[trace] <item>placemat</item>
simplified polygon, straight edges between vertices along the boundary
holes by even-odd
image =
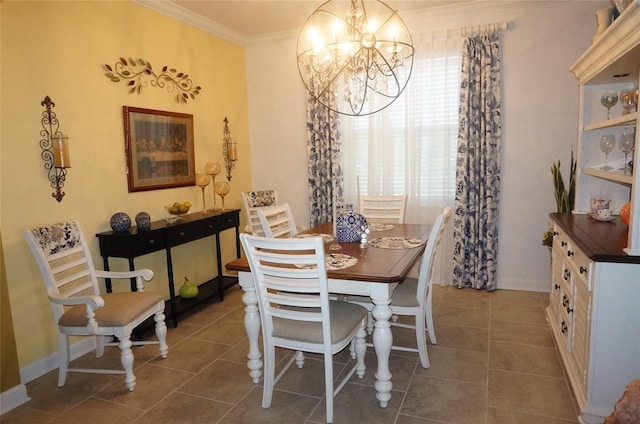
[[[358,263],[358,259],[352,256],[344,254],[325,254],[325,261],[327,270],[335,270],[348,268],[353,266]],[[308,269],[311,268],[315,268],[315,265],[308,265],[300,264],[295,267]]]
[[[419,247],[423,244],[422,240],[414,238],[404,237],[380,237],[368,241],[369,246],[387,249],[406,249]]]
[[[300,233],[302,234],[298,234],[293,238],[305,238],[322,237],[324,242],[326,243],[334,241],[334,237],[333,236],[329,234],[313,233]]]
[[[371,232],[376,232],[387,231],[392,229],[395,227],[391,224],[385,223],[371,222],[373,223],[368,223],[368,227]]]

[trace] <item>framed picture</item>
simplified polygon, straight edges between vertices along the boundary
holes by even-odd
[[[195,185],[193,115],[162,111],[123,106],[123,111],[128,184],[129,192],[152,190]]]

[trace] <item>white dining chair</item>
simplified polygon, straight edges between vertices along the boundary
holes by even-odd
[[[398,223],[400,224],[404,223],[405,212],[407,199],[407,195],[393,195],[387,196],[365,195],[359,195],[359,212],[370,222]]]
[[[128,272],[108,272],[95,269],[87,243],[79,224],[74,220],[23,231],[23,235],[36,261],[47,289],[58,333],[59,355],[59,368],[58,387],[64,386],[68,372],[77,372],[107,374],[124,374],[127,388],[133,392],[136,380],[133,370],[134,358],[131,345],[158,344],[161,357],[167,358],[168,348],[166,343],[165,300],[160,294],[143,291],[145,281],[149,281],[154,275],[150,269],[144,269]],[[105,346],[118,346],[121,353],[120,357],[123,370],[69,368],[70,352],[69,340],[70,336],[91,336],[95,338],[97,358],[102,358]],[[129,282],[129,278],[135,278],[137,291],[100,294],[97,278],[110,278]],[[131,341],[132,330],[151,316],[155,322],[155,331],[158,341]],[[116,343],[105,343],[105,337],[118,339]]]
[[[367,308],[351,303],[330,300],[323,242],[321,238],[279,239],[240,234],[240,238],[249,263],[258,301],[264,349],[264,374],[262,408],[267,408],[271,406],[274,387],[295,360],[300,369],[304,364],[304,352],[324,355],[326,411],[326,422],[333,422],[333,399],[355,372],[362,379],[365,371],[364,363]],[[334,389],[333,355],[348,347],[353,340],[356,362]],[[275,347],[289,349],[295,352],[280,372],[275,376],[276,356]]]
[[[434,270],[441,240],[452,212],[451,207],[446,207],[436,219],[432,227],[421,261],[418,279],[409,277],[396,287],[392,295],[391,304],[392,314],[398,316],[410,316],[414,318],[414,324],[408,324],[400,322],[390,322],[392,326],[415,329],[417,348],[393,345],[391,349],[418,352],[422,367],[427,369],[430,365],[427,352],[426,337],[427,332],[433,345],[437,343],[433,322],[432,299],[432,287]],[[369,312],[368,328],[371,333],[373,323],[371,315],[374,306],[369,298],[362,296],[349,296],[347,301],[366,307]]]
[[[257,214],[257,209],[277,205],[278,203],[278,195],[276,190],[258,190],[256,191],[252,191],[242,192],[242,197],[247,220],[247,224],[245,227],[245,232],[255,235],[265,236]]]
[[[256,211],[261,226],[261,230],[265,237],[278,238],[290,238],[295,236],[298,232],[289,204],[285,203],[284,204],[261,208]]]

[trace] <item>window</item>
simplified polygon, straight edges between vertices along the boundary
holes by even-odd
[[[343,150],[343,168],[345,179],[345,199],[355,203],[359,192],[380,195],[408,194],[407,222],[422,222],[427,219],[420,209],[433,207],[438,213],[444,205],[451,205],[454,198],[460,74],[460,52],[458,39],[416,42],[416,54],[411,79],[403,94],[389,107],[373,115],[358,117],[340,116],[341,134]]]

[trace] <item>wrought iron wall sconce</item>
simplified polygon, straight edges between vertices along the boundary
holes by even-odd
[[[237,143],[233,139],[230,134],[228,123],[228,119],[225,117],[224,121],[223,140],[223,155],[225,163],[225,167],[227,172],[227,178],[229,182],[231,179],[231,171],[235,168],[236,162],[238,158],[237,147]]]
[[[51,183],[51,187],[56,190],[51,194],[59,203],[65,195],[63,189],[67,173],[66,169],[71,167],[70,161],[68,136],[62,133],[59,129],[59,122],[55,113],[51,110],[56,105],[47,95],[41,103],[45,108],[41,122],[43,128],[40,132],[41,137],[40,144],[42,151],[41,156],[44,161],[44,166],[48,173],[48,178]]]

